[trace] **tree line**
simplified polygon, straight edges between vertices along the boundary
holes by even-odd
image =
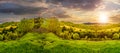
[[[95,24],[91,25],[81,24],[76,24],[69,22],[60,21],[56,18],[55,17],[49,18],[45,18],[37,17],[39,18],[23,19],[19,22],[8,22],[1,24],[0,25],[0,39],[1,41],[6,40],[15,40],[20,38],[25,35],[25,34],[29,32],[42,33],[49,33],[51,32],[55,34],[59,37],[63,39],[80,40],[96,40],[94,41],[101,40],[119,40],[120,38],[120,26],[119,24],[115,24],[101,25],[93,25]]]

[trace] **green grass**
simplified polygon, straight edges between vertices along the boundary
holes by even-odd
[[[41,34],[35,33],[29,33],[27,34],[20,39],[19,40],[11,41],[6,41],[6,42],[4,41],[0,42],[0,53],[120,53],[120,41],[118,40],[113,40],[103,41],[99,41],[95,42],[97,41],[93,41],[77,40],[63,40],[59,38],[55,35],[52,33],[48,33],[44,34],[46,33]]]

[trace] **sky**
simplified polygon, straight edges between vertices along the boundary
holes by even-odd
[[[93,22],[110,23],[119,23],[120,17],[120,0],[0,0],[0,23],[12,21],[19,21],[24,18],[29,18],[40,17],[38,16],[46,18],[53,17],[55,17],[59,19],[61,21],[69,21],[74,23],[78,23]]]

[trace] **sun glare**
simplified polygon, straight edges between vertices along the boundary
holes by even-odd
[[[102,23],[108,23],[108,19],[109,17],[107,12],[99,12],[99,22]]]

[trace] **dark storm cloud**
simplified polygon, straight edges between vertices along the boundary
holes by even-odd
[[[1,1],[9,1],[20,2],[41,2],[45,0],[0,0]]]
[[[52,9],[48,9],[52,7],[51,3],[52,5],[53,3],[53,6],[57,4],[58,5],[63,5],[61,6],[65,8],[76,9],[88,10],[92,10],[96,9],[101,2],[101,0],[0,0],[1,4],[0,2],[0,13],[7,13],[22,14],[35,14],[45,11],[47,9],[51,10]],[[36,7],[37,5],[41,5],[41,3],[42,3],[45,2],[45,4],[46,4],[50,6],[46,8],[44,8],[44,4],[42,7]],[[53,14],[61,17],[63,15],[58,14],[60,15],[56,14],[53,13]],[[37,4],[35,3],[40,3],[38,4],[33,6],[32,4]],[[55,6],[54,8],[56,8]]]
[[[44,16],[49,16],[49,15],[57,17],[67,17],[67,16],[63,14],[67,13],[61,8],[63,7],[57,7],[57,6],[53,4],[53,5],[50,4],[49,6],[45,7],[43,7],[45,6],[41,4],[43,3],[46,5],[48,5],[48,3],[44,3],[46,1],[44,0],[0,0],[0,1],[4,1],[5,2],[1,2],[0,5],[0,13],[11,13],[19,15],[20,14],[44,14]],[[36,4],[37,3],[39,4]],[[40,5],[42,6],[39,6]]]
[[[7,13],[20,14],[36,14],[40,12],[41,12],[47,8],[40,7],[36,7],[28,6],[24,6],[19,4],[11,3],[0,3],[0,13]]]
[[[45,0],[0,0],[5,2],[0,2],[0,13],[2,13],[6,14],[4,13],[9,14],[22,15],[29,14],[34,16],[34,14],[39,14],[39,16],[48,17],[53,17],[64,18],[69,17],[71,16],[64,14],[66,13],[64,9],[62,9],[64,8],[54,4],[50,4],[49,6],[48,3],[45,3]],[[43,7],[46,5],[48,5],[47,7]],[[43,3],[44,5],[42,5]]]
[[[59,4],[60,6],[60,3],[63,7],[74,8],[79,8],[83,10],[93,10],[97,8],[97,6],[98,8],[102,0],[47,0],[46,2],[55,4]]]
[[[99,8],[99,6],[101,2],[101,0],[0,0],[0,13],[4,14],[8,15],[6,14],[12,13],[16,15],[20,15],[20,16],[23,15],[27,14],[32,16],[36,16],[34,15],[36,14],[42,17],[42,16],[45,17],[45,16],[48,17],[53,17],[62,18],[66,18],[68,20],[67,18],[71,18],[71,16],[67,10],[69,10],[74,9],[72,10],[78,9],[82,11],[85,10],[85,11],[88,10],[95,10],[98,6]],[[8,21],[10,19],[6,19],[5,17],[5,20],[1,19],[0,20],[0,22]],[[13,19],[13,20],[17,20],[19,18],[16,16],[17,18],[17,19]],[[8,18],[9,18],[9,16],[5,16]],[[0,17],[1,18],[2,18],[4,17]]]

